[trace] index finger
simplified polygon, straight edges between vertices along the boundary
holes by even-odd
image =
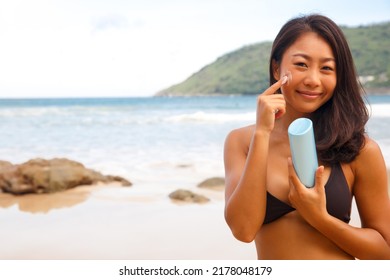
[[[273,84],[267,89],[261,94],[268,95],[273,95],[283,84],[287,82],[288,78],[289,77],[285,76],[283,77]]]

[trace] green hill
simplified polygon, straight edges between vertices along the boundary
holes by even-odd
[[[157,95],[189,95],[232,94],[256,94],[262,91],[268,87],[268,62],[272,42],[263,42],[243,47],[220,57],[214,62],[206,66],[191,76],[183,82],[172,86],[157,93]],[[390,93],[390,22],[385,23],[356,27],[352,28],[348,27],[341,27],[345,34],[350,45],[358,73],[363,84],[368,92],[385,92]]]

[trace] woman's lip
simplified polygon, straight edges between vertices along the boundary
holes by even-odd
[[[313,99],[316,98],[322,94],[318,92],[304,91],[297,91],[300,95],[304,96],[304,97]]]

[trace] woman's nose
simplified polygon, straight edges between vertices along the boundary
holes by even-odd
[[[320,85],[320,74],[318,71],[314,70],[311,70],[306,72],[306,76],[304,80],[305,87],[306,86],[313,88],[316,87]]]

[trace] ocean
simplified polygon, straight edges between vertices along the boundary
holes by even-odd
[[[5,160],[17,164],[33,158],[45,158],[64,157],[81,162],[87,167],[103,173],[122,176],[133,182],[134,186],[156,186],[168,188],[182,188],[194,186],[203,180],[211,177],[224,175],[223,162],[223,148],[225,137],[231,129],[255,123],[256,96],[220,96],[216,97],[155,97],[133,98],[89,98],[49,99],[0,99],[0,123],[1,127],[0,148],[0,160]],[[382,150],[387,166],[390,166],[390,96],[373,95],[368,97],[372,116],[367,126],[368,134],[378,142]]]

